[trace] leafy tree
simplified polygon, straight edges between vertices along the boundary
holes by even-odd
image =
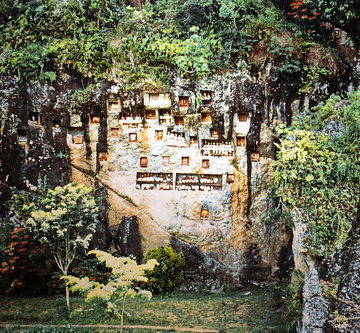
[[[91,194],[91,188],[71,183],[62,187],[58,186],[53,189],[39,189],[34,193],[20,194],[13,197],[11,205],[13,218],[32,232],[34,238],[46,247],[63,275],[67,275],[71,265],[78,254],[88,248],[91,239],[98,223],[98,207],[94,198]],[[66,285],[66,303],[70,310],[70,300],[68,287]]]
[[[339,28],[347,32],[354,42],[359,46],[360,44],[360,24],[360,2],[356,0],[301,0],[297,1],[287,0],[273,0],[274,3],[285,11],[290,17],[294,18],[296,23],[312,33],[316,30],[317,34],[312,35],[318,39],[323,38],[324,34],[329,36],[329,34],[334,28]]]
[[[146,255],[145,260],[155,259],[159,264],[154,270],[146,274],[149,280],[149,285],[152,290],[159,293],[163,292],[172,291],[173,289],[184,281],[184,275],[185,257],[183,253],[176,251],[170,246],[160,246],[160,247],[149,250]]]
[[[158,264],[156,260],[152,259],[145,264],[139,265],[132,259],[128,257],[115,257],[108,253],[98,250],[93,250],[88,254],[94,254],[99,261],[104,263],[110,270],[110,275],[107,283],[91,282],[88,277],[83,278],[79,278],[72,276],[64,276],[62,277],[73,292],[80,292],[86,295],[85,301],[89,306],[89,310],[104,308],[107,315],[121,318],[121,333],[123,330],[123,321],[125,306],[125,298],[131,298],[138,297],[150,299],[152,296],[152,292],[142,289],[142,285],[148,281],[145,275],[145,271],[151,271]]]
[[[305,115],[298,117],[291,127],[279,126],[279,132],[281,136],[277,161],[275,162],[274,185],[275,194],[280,200],[283,209],[290,210],[308,225],[308,235],[307,239],[308,249],[315,256],[329,256],[336,248],[340,248],[346,239],[360,199],[360,91],[359,90],[349,95],[348,100],[343,101],[339,96],[333,96],[326,102]]]
[[[309,6],[314,9],[321,14],[321,20],[329,22],[335,26],[340,28],[348,32],[353,39],[359,46],[360,42],[359,34],[360,36],[360,4],[358,0],[305,0],[304,2]]]
[[[248,32],[253,24],[260,17],[265,24],[265,18],[276,17],[276,8],[267,2],[264,6],[264,1],[260,0],[251,1],[246,0],[161,0],[156,2],[153,9],[155,13],[165,15],[166,23],[174,26],[176,30],[180,32],[184,38],[188,38],[192,30],[196,28],[203,37],[207,40],[212,42],[217,47],[212,46],[212,57],[208,60],[210,69],[215,70],[229,66],[233,66],[240,53],[247,53],[251,48],[255,38]],[[273,20],[276,25],[278,20]],[[275,26],[269,26],[271,30]]]

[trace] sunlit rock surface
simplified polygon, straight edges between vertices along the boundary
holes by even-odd
[[[98,243],[114,252],[127,254],[132,244],[118,239],[126,234],[119,232],[123,219],[136,216],[139,242],[136,255],[140,258],[151,248],[170,243],[185,251],[188,265],[194,273],[194,281],[199,281],[199,275],[206,275],[221,288],[227,284],[238,285],[247,280],[265,281],[282,272],[291,265],[290,237],[286,227],[265,225],[261,221],[272,205],[266,198],[272,179],[269,165],[274,158],[275,127],[281,121],[289,122],[291,118],[293,99],[293,87],[284,85],[281,90],[269,67],[267,74],[256,79],[242,72],[226,73],[192,83],[176,79],[166,92],[148,82],[132,93],[125,92],[120,84],[103,83],[96,86],[88,99],[76,104],[72,98],[73,92],[83,88],[84,81],[66,74],[55,85],[20,85],[10,78],[1,80],[2,108],[2,147],[1,192],[3,202],[17,189],[27,188],[28,184],[36,185],[45,176],[50,184],[73,181],[95,187],[103,198],[102,213],[102,226],[97,233]],[[207,280],[202,285],[210,285]]]

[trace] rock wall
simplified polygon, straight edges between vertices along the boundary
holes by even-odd
[[[359,259],[360,253],[360,242],[358,236],[360,232],[360,209],[358,209],[358,213],[353,222],[353,226],[348,238],[342,249],[333,254],[331,258],[314,261],[309,255],[304,255],[301,261],[295,261],[295,266],[304,273],[303,304],[303,308],[301,324],[298,328],[297,332],[306,333],[345,333],[360,332],[359,320],[360,316],[359,288],[360,282],[359,273],[360,263]]]
[[[280,82],[269,66],[266,75],[255,78],[245,73],[233,72],[226,73],[195,82],[188,82],[176,78],[169,90],[163,91],[153,84],[146,83],[133,93],[125,92],[121,83],[104,82],[95,86],[88,97],[74,103],[74,92],[79,93],[88,84],[64,71],[55,85],[38,84],[19,84],[15,79],[3,77],[0,82],[2,126],[1,199],[3,203],[14,191],[36,185],[44,176],[51,185],[73,181],[94,187],[102,199],[102,222],[97,234],[97,245],[120,254],[135,254],[139,259],[151,248],[169,243],[185,251],[190,274],[197,266],[192,281],[201,281],[202,286],[238,285],[247,280],[265,281],[279,272],[279,257],[283,266],[291,265],[289,246],[291,236],[285,226],[265,226],[260,220],[272,206],[265,196],[271,179],[269,165],[274,157],[275,126],[281,121],[290,121],[294,96],[295,88]],[[125,239],[127,226],[137,238],[129,242]],[[132,215],[137,222],[123,226]],[[208,276],[201,280],[198,275]]]
[[[324,326],[328,313],[328,305],[324,298],[322,289],[320,283],[319,275],[317,269],[313,266],[309,271],[306,276],[304,281],[303,296],[304,302],[303,309],[302,326],[301,333],[324,333]]]
[[[360,266],[360,243],[359,239],[360,225],[360,206],[357,215],[353,222],[353,226],[347,241],[342,249],[336,253],[330,260],[323,261],[320,272],[323,286],[330,286],[330,292],[327,292],[327,299],[329,311],[325,317],[326,321],[324,325],[324,332],[335,333],[342,333],[359,332],[360,328],[359,319],[360,315],[359,288],[360,278],[358,273]]]
[[[352,222],[352,229],[348,235],[345,244],[328,258],[317,257],[313,257],[306,248],[305,244],[307,237],[307,224],[302,221],[300,211],[294,213],[293,244],[292,245],[294,258],[295,268],[302,273],[304,277],[303,300],[303,308],[301,324],[298,328],[298,332],[340,333],[360,332],[359,317],[360,319],[359,286],[360,281],[358,272],[360,267],[359,254],[360,256],[360,244],[359,240],[360,224],[360,207],[358,207],[358,214],[354,218]],[[331,124],[325,130],[330,135],[335,135],[340,130],[336,124]],[[346,103],[345,100],[339,103]]]

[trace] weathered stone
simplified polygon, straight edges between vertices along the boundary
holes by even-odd
[[[138,262],[142,262],[143,255],[141,245],[141,236],[139,230],[139,226],[137,218],[138,217],[132,216],[130,217],[123,217],[121,223],[111,227],[112,243],[116,250],[115,255],[122,256],[131,256],[135,258]]]
[[[303,310],[302,326],[301,333],[325,333],[324,324],[327,318],[328,312],[328,307],[323,296],[318,273],[315,267],[312,267],[306,275],[304,279],[303,297],[304,301]]]
[[[294,224],[293,231],[292,252],[294,257],[295,269],[299,270],[302,274],[306,274],[309,269],[309,265],[313,264],[312,259],[308,256],[307,249],[305,244],[305,240],[307,235],[308,225],[301,220],[300,212],[293,212],[293,218]]]
[[[331,301],[329,315],[326,324],[326,332],[335,333],[345,333],[360,332],[360,302],[359,298],[360,292],[360,242],[359,238],[360,230],[360,210],[359,208],[357,216],[354,220],[348,239],[341,250],[333,256],[333,258],[324,262],[324,279],[333,282],[340,281],[337,288],[335,298],[329,297]]]
[[[236,272],[229,269],[215,260],[213,258],[201,251],[196,247],[186,243],[174,237],[173,237],[170,244],[175,249],[184,253],[186,265],[185,269],[186,281],[181,287],[182,289],[187,290],[207,289],[213,292],[219,292],[231,288],[235,290],[241,288],[242,284],[241,280]]]
[[[162,92],[159,88],[147,85],[135,92],[125,92],[121,83],[116,84],[105,82],[96,85],[88,100],[74,108],[71,92],[83,87],[81,80],[64,72],[53,86],[39,84],[19,87],[17,81],[1,82],[2,93],[6,101],[1,104],[4,111],[2,151],[4,157],[1,173],[2,200],[10,196],[14,188],[26,188],[26,184],[36,184],[41,177],[48,176],[51,184],[63,183],[70,180],[100,189],[97,195],[105,201],[101,208],[101,222],[94,243],[103,249],[111,245],[109,230],[129,216],[137,216],[138,230],[134,230],[135,240],[117,243],[112,250],[122,255],[133,254],[139,258],[150,249],[167,243],[175,238],[197,249],[204,257],[199,262],[207,262],[211,269],[199,269],[204,274],[211,274],[203,279],[213,281],[216,288],[224,287],[226,282],[242,280],[266,280],[279,270],[278,260],[290,243],[289,230],[281,226],[267,227],[260,221],[270,206],[265,194],[271,181],[270,163],[274,156],[275,126],[279,121],[290,118],[294,87],[284,85],[279,87],[278,77],[269,65],[262,76],[257,78],[241,72],[230,72],[189,83],[177,77],[168,92]],[[177,174],[214,175],[211,179],[222,185],[220,189],[182,191],[176,190]],[[139,172],[171,173],[174,183],[169,184],[170,190],[144,190],[136,181]],[[230,143],[229,156],[203,156],[203,140],[212,140],[211,135]],[[176,117],[184,117],[184,123],[159,124],[161,110],[168,107]],[[15,133],[22,125],[27,131],[27,147],[17,144]],[[167,93],[159,105],[155,105],[156,100],[143,101],[146,93]],[[125,127],[126,119],[119,119],[127,112],[145,115],[144,119],[132,119],[131,126]],[[40,124],[35,126],[26,124],[29,111],[40,113]],[[206,105],[199,105],[198,96],[209,90],[211,100],[201,101]],[[146,119],[145,106],[148,111],[155,111],[155,119]],[[139,161],[142,156],[148,159],[147,167],[141,167]],[[238,112],[248,113],[248,118],[240,122]],[[237,136],[244,137],[244,146],[237,145]],[[187,157],[188,165],[181,165],[182,157]],[[111,110],[109,100],[117,100],[116,104]],[[123,234],[118,230],[117,238],[123,240]],[[163,165],[163,156],[167,157],[168,165]],[[251,160],[254,153],[258,157],[255,162]],[[208,159],[209,167],[201,162]],[[171,133],[177,134],[171,142]],[[170,142],[180,144],[174,148]],[[234,180],[227,181],[227,174]],[[136,141],[130,141],[131,133]],[[208,215],[202,219],[202,211]],[[211,285],[205,281],[203,285]]]

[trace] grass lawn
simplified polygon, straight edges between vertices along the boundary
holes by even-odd
[[[219,330],[221,332],[259,332],[286,332],[285,327],[286,322],[282,315],[283,309],[277,307],[274,301],[275,297],[273,288],[257,288],[251,290],[251,295],[245,296],[243,292],[220,294],[190,293],[179,293],[156,296],[150,301],[138,299],[129,299],[126,303],[126,311],[130,314],[125,320],[125,324],[132,325],[141,325],[175,327],[194,327]],[[106,320],[100,310],[91,315],[68,318],[64,298],[57,296],[29,298],[0,297],[0,324],[52,324],[56,325],[63,324],[120,324],[120,320]],[[89,328],[77,329],[70,329],[62,328],[54,329],[46,328],[40,329],[39,327],[35,329],[10,329],[0,328],[0,332],[94,332],[98,330]],[[74,309],[82,307],[83,303],[82,298],[72,297],[72,305]],[[157,332],[157,330],[131,329],[125,329],[125,333],[132,332]]]

